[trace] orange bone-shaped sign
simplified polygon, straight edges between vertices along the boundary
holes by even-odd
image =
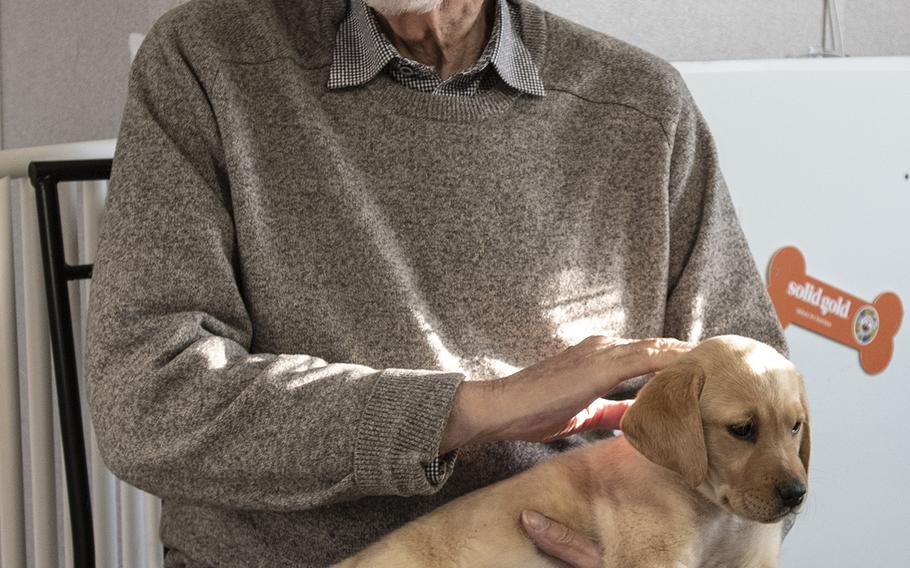
[[[769,268],[768,289],[781,324],[785,329],[791,322],[859,350],[861,367],[869,374],[877,374],[884,370],[890,362],[893,351],[893,341],[902,320],[902,305],[897,295],[891,292],[885,292],[877,296],[873,303],[863,300],[807,275],[805,260],[801,252],[795,247],[785,247],[778,250],[772,257]]]

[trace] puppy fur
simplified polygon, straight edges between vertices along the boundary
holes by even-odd
[[[603,544],[603,567],[762,568],[777,566],[783,517],[800,506],[782,487],[806,487],[810,445],[809,414],[802,377],[791,363],[768,345],[738,336],[719,336],[705,341],[648,382],[622,421],[624,436],[572,450],[513,477],[461,497],[401,527],[337,566],[348,568],[457,567],[501,567],[546,568],[560,565],[537,551],[519,523],[523,509],[534,509]]]

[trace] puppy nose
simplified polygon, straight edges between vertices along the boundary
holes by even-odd
[[[803,482],[797,479],[792,479],[787,481],[777,484],[775,488],[783,504],[788,507],[796,507],[801,503],[806,493],[806,488]]]

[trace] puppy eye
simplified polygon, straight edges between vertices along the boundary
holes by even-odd
[[[797,421],[793,427],[791,431],[792,434],[798,434],[800,430],[803,422]]]
[[[750,440],[754,438],[756,434],[756,428],[754,422],[748,422],[743,424],[727,426],[730,434],[737,438],[745,440]]]

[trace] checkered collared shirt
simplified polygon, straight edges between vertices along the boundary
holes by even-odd
[[[348,13],[338,30],[328,85],[329,90],[357,86],[368,82],[384,70],[395,80],[407,87],[429,93],[454,96],[471,96],[491,88],[500,80],[513,89],[535,96],[545,96],[544,86],[532,57],[520,38],[521,24],[519,10],[506,0],[495,0],[493,29],[485,49],[475,64],[443,81],[434,68],[401,56],[380,28],[376,16],[363,0],[351,0]]]

